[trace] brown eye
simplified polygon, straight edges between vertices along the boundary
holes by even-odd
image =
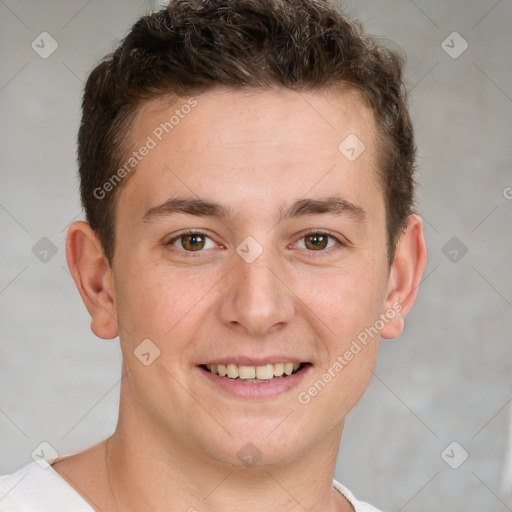
[[[308,249],[318,250],[319,249],[321,250],[326,248],[328,243],[329,236],[324,234],[319,233],[315,234],[308,235],[304,237],[305,241],[305,244]]]
[[[187,252],[204,252],[203,249],[215,248],[215,244],[210,237],[203,233],[194,231],[195,232],[184,232],[168,241],[165,245],[169,246],[173,246],[177,249]]]
[[[185,250],[189,250],[193,251],[202,249],[204,247],[205,243],[204,239],[204,235],[200,234],[186,234],[188,235],[183,235],[179,238],[182,240],[182,245]]]
[[[306,249],[309,253],[316,252],[321,253],[326,252],[330,252],[329,249],[334,249],[337,245],[340,249],[345,245],[337,238],[331,234],[319,231],[321,232],[312,232],[301,237],[299,241],[299,247]]]

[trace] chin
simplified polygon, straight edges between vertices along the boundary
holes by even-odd
[[[285,426],[286,421],[279,425],[283,418],[263,421],[259,419],[250,420],[242,418],[238,421],[224,424],[227,431],[232,434],[232,438],[223,430],[221,438],[213,440],[210,436],[208,440],[210,452],[213,446],[217,452],[215,457],[225,463],[240,466],[252,467],[257,466],[270,466],[283,465],[297,457],[297,452],[301,450],[301,441],[307,438],[306,432],[294,432]]]

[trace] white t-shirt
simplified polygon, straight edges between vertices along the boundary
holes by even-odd
[[[0,512],[94,512],[93,508],[59,475],[49,463],[44,469],[38,462],[32,462],[17,471],[8,475],[0,476]],[[358,501],[351,492],[334,479],[333,487],[341,493],[353,506],[356,512],[381,512],[367,503]]]

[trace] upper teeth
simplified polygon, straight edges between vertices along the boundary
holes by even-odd
[[[238,377],[241,379],[271,379],[275,376],[278,377],[284,375],[282,374],[290,375],[300,367],[300,363],[294,363],[288,362],[286,363],[280,363],[268,364],[260,366],[250,366],[231,364],[205,365],[206,367],[211,373],[235,379]]]

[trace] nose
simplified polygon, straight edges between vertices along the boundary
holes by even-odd
[[[227,281],[219,312],[221,321],[231,329],[235,328],[241,333],[256,336],[263,336],[287,325],[290,321],[295,311],[293,293],[287,285],[284,271],[280,266],[276,255],[271,250],[265,250],[256,260],[249,263],[241,257],[234,255],[234,268],[224,277]]]

